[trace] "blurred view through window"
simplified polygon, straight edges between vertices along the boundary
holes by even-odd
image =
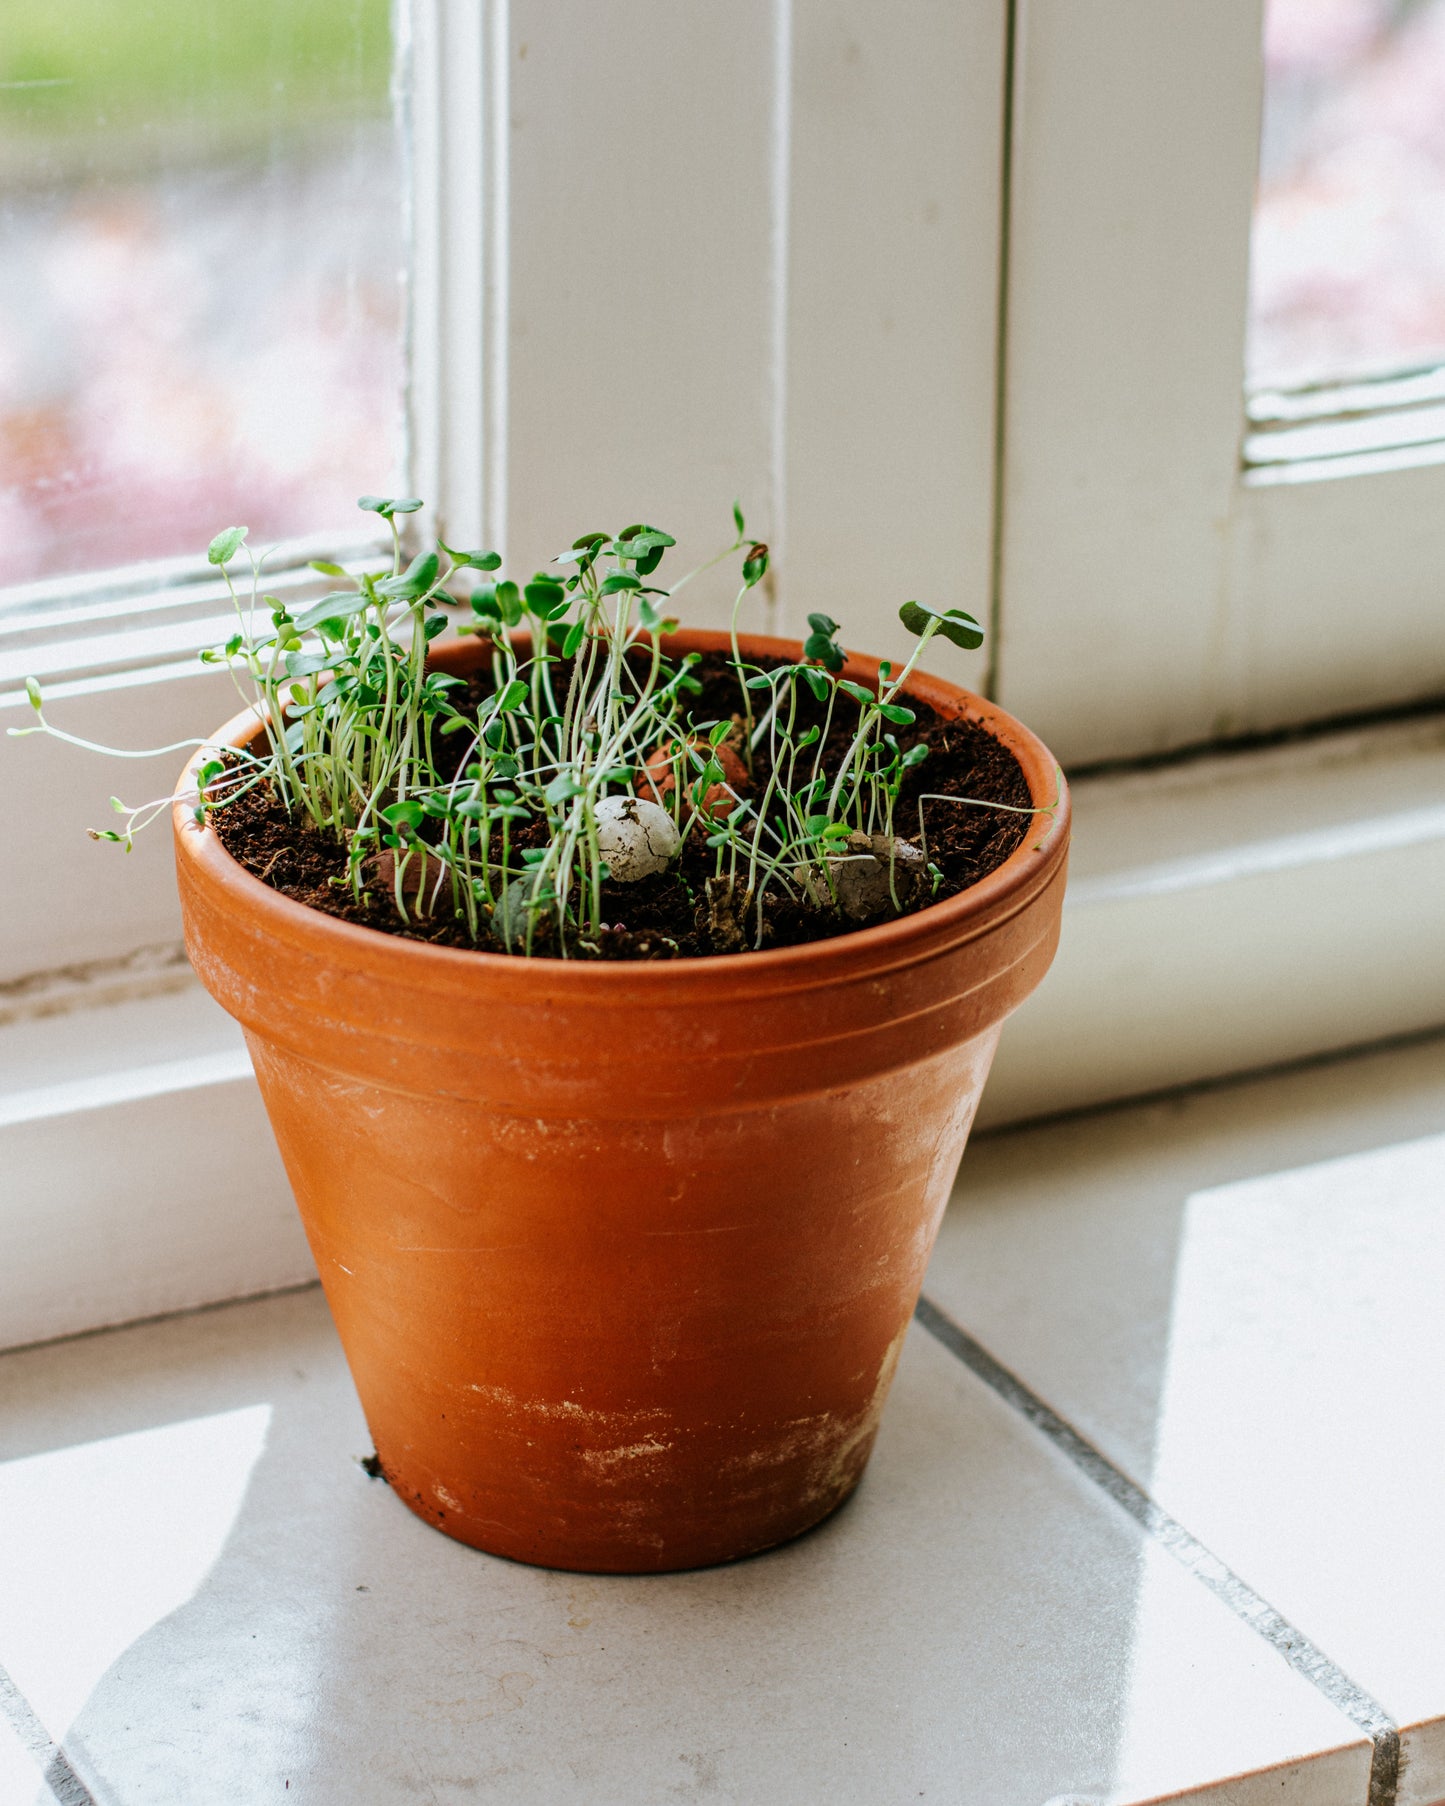
[[[0,586],[201,552],[220,526],[246,521],[254,544],[335,529],[354,537],[358,492],[387,489],[397,474],[401,442],[401,222],[399,157],[390,115],[391,42],[387,0],[6,0],[0,7]]]
[[[1445,361],[1445,0],[1266,0],[1266,85],[1260,183],[1253,238],[1248,366],[1250,386],[1291,385],[1384,375]]]

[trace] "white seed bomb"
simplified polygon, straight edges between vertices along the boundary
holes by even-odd
[[[680,845],[679,831],[667,810],[646,799],[615,795],[598,801],[595,812],[599,849],[614,879],[627,884],[664,871]]]
[[[904,839],[854,832],[844,844],[844,851],[826,861],[827,874],[816,864],[795,868],[811,900],[820,907],[832,907],[835,898],[838,909],[852,920],[863,921],[894,913],[894,893],[900,906],[908,904],[925,875],[926,861],[920,850]]]

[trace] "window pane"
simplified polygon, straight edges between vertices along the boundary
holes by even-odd
[[[258,543],[335,528],[355,534],[357,491],[388,489],[396,475],[401,441],[401,177],[388,97],[391,56],[388,0],[14,0],[0,8],[0,585],[198,552],[220,526],[244,520]]]
[[[1255,219],[1248,365],[1251,387],[1383,374],[1445,359],[1445,0],[1266,0],[1266,82],[1260,186]]]

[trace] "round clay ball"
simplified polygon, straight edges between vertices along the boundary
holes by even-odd
[[[629,884],[665,870],[680,845],[680,834],[670,814],[657,803],[628,795],[603,798],[596,806],[595,813],[599,847],[614,880]]]

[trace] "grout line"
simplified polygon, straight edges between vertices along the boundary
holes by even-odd
[[[998,1396],[1039,1430],[1084,1476],[1102,1490],[1195,1577],[1280,1654],[1287,1663],[1371,1738],[1373,1749],[1367,1806],[1395,1806],[1400,1763],[1399,1728],[1389,1713],[1268,1602],[1161,1507],[1118,1466],[925,1296],[919,1299],[914,1315],[919,1324]]]
[[[43,1774],[44,1783],[58,1806],[97,1806],[94,1796],[75,1772],[64,1752],[50,1736],[7,1671],[0,1666],[0,1711]]]

